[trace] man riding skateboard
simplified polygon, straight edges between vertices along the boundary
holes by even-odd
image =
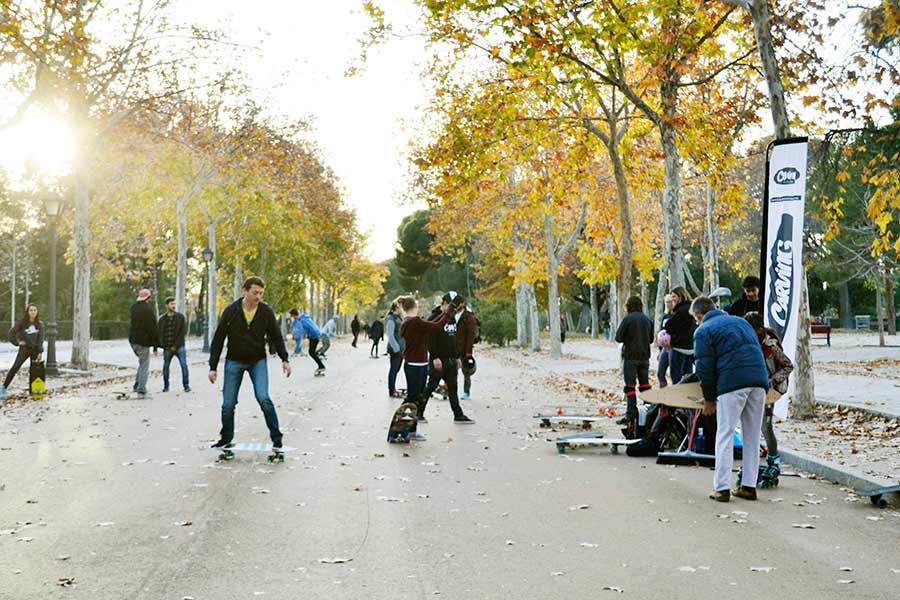
[[[211,447],[223,448],[231,444],[234,436],[234,413],[244,373],[249,372],[256,399],[264,415],[274,450],[282,448],[282,437],[275,408],[269,396],[266,348],[268,342],[275,350],[282,362],[284,376],[291,377],[291,370],[285,345],[278,322],[271,307],[262,301],[265,285],[260,277],[249,277],[242,286],[242,297],[226,307],[221,316],[211,345],[209,381],[214,385],[217,380],[217,366],[226,338],[228,342],[223,390],[223,401],[221,413],[222,426],[219,441]]]

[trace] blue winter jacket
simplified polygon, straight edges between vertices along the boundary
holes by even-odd
[[[308,339],[315,340],[321,338],[321,333],[319,329],[312,320],[307,313],[303,312],[298,319],[294,320],[293,329],[295,339],[299,329]]]
[[[740,317],[731,316],[719,309],[714,309],[705,315],[701,324],[694,333],[694,359],[695,371],[701,383],[704,399],[710,401],[716,401],[718,396],[743,388],[754,387],[769,389],[768,373],[758,338],[749,323]]]

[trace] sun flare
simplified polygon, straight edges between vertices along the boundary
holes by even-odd
[[[73,131],[65,122],[55,115],[46,113],[33,113],[27,115],[22,121],[4,130],[0,130],[0,166],[11,182],[23,182],[29,179],[39,178],[56,178],[69,174],[75,147],[75,137]]]

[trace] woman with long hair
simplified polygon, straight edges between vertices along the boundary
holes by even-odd
[[[390,363],[388,377],[388,383],[389,395],[396,398],[401,396],[396,387],[396,381],[402,364],[404,344],[403,340],[400,336],[401,319],[399,306],[396,301],[393,302],[385,319],[387,344]]]
[[[11,329],[9,341],[18,347],[18,352],[11,368],[7,373],[3,384],[0,388],[0,399],[4,399],[7,390],[13,379],[27,359],[33,362],[42,362],[43,344],[43,327],[39,317],[38,307],[34,304],[28,304],[23,318]]]
[[[693,333],[697,326],[695,319],[690,313],[691,299],[690,295],[684,287],[678,286],[670,291],[673,301],[672,317],[665,322],[664,329],[670,334],[670,347],[669,362],[672,384],[678,384],[684,376],[693,372]]]

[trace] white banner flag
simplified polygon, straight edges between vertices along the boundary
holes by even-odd
[[[779,333],[786,354],[796,366],[797,340],[799,327],[808,326],[799,312],[801,289],[804,273],[802,258],[807,169],[807,137],[775,141],[772,145],[766,171],[765,197],[761,270],[763,290],[763,308],[765,324]],[[783,418],[787,416],[789,399],[795,387],[793,375],[789,392],[775,404],[775,414]]]

